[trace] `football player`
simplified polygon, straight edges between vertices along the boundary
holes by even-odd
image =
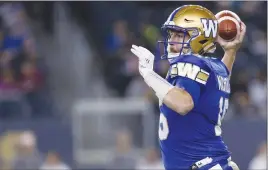
[[[218,24],[215,15],[210,11],[202,6],[194,5],[185,5],[173,11],[161,29],[166,33],[165,40],[157,43],[164,43],[165,47],[165,54],[161,57],[169,60],[170,66],[166,79],[164,79],[153,70],[155,56],[145,48],[140,46],[132,45],[131,51],[139,58],[139,71],[144,80],[154,91],[159,99],[160,107],[159,134],[159,139],[163,162],[166,169],[175,170],[193,169],[237,170],[238,166],[231,160],[230,153],[221,136],[221,122],[227,110],[228,106],[230,91],[230,77],[237,50],[238,50],[243,40],[246,30],[245,24],[241,22],[241,30],[239,30],[235,39],[230,42],[225,41],[217,36],[218,32]],[[213,53],[215,50],[215,42],[218,42],[224,50],[224,55],[222,59],[208,57],[204,57],[204,53]]]

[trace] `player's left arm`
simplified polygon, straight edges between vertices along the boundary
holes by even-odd
[[[169,82],[164,79],[159,75],[152,70],[146,68],[142,69],[144,81],[148,84],[147,85],[153,89],[155,93],[158,98],[160,103],[164,103],[168,107],[173,110],[182,115],[185,115],[194,108],[194,99],[192,93],[189,92],[189,88],[185,89],[187,82],[181,82],[175,85],[170,84]],[[200,90],[198,86],[194,86],[197,87],[196,90]],[[193,85],[192,88],[190,89],[194,89]]]
[[[228,42],[224,40],[219,36],[217,38],[217,42],[220,44],[224,51],[224,55],[222,59],[222,61],[225,65],[230,73],[231,76],[232,67],[236,58],[236,54],[242,43],[246,32],[246,26],[242,21],[241,24],[241,29],[239,30],[237,30],[237,35],[235,39],[233,41],[229,42]]]
[[[177,63],[175,69],[173,66],[172,68],[174,71],[171,70],[169,74],[174,77],[173,83],[171,84],[174,84],[174,88],[168,92],[166,96],[163,99],[163,103],[167,105],[170,108],[182,115],[185,115],[194,108],[197,104],[201,95],[203,87],[204,88],[205,87],[208,80],[210,74],[210,70],[205,63],[204,63],[200,60],[197,59],[197,61],[193,62],[192,59],[186,58],[187,61]],[[184,98],[180,98],[183,94]],[[183,70],[182,72],[180,71],[180,72],[177,70]],[[178,93],[181,92],[182,94]]]
[[[195,104],[200,94],[200,87],[198,83],[193,80],[186,78],[182,77],[177,79],[175,86],[171,84],[156,73],[153,70],[154,55],[151,52],[144,48],[133,45],[131,50],[139,59],[139,70],[146,83],[153,89],[159,99],[159,102],[166,104],[170,108],[180,114],[185,115],[194,108],[194,104]],[[194,79],[197,77],[193,75]]]
[[[152,70],[146,69],[143,69],[144,75],[143,77],[148,86],[152,88],[158,98],[160,103],[163,103],[173,110],[182,115],[186,115],[189,111],[193,109],[194,105],[194,101],[192,97],[187,90],[186,90],[182,87],[170,84],[169,82],[164,79],[159,75]]]

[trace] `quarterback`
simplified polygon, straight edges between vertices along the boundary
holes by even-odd
[[[150,51],[140,46],[132,45],[131,52],[137,56],[139,60],[139,71],[144,80],[154,91],[159,100],[160,113],[159,128],[159,141],[164,165],[166,170],[187,170],[191,169],[208,170],[239,170],[238,166],[231,160],[231,155],[221,136],[221,122],[228,108],[229,97],[230,93],[230,77],[237,50],[239,49],[244,37],[246,30],[245,24],[241,22],[241,28],[238,32],[234,40],[230,42],[225,41],[218,36],[218,23],[214,14],[206,8],[196,5],[186,5],[174,10],[163,25],[162,29],[165,34],[165,40],[157,43],[164,43],[165,49],[165,54],[160,58],[168,59],[170,66],[166,80],[153,71],[155,57]],[[210,57],[205,57],[205,53],[213,53],[216,47],[216,43],[220,44],[225,53],[222,59]]]

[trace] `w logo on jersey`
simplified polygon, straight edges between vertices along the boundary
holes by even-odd
[[[205,38],[209,38],[211,35],[212,33],[212,37],[215,38],[216,38],[217,34],[218,26],[217,20],[208,19],[204,18],[201,18],[201,21],[203,25],[204,31],[204,36]]]

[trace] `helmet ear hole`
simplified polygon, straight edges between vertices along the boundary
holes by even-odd
[[[202,40],[198,42],[201,44],[205,44],[208,40]]]

